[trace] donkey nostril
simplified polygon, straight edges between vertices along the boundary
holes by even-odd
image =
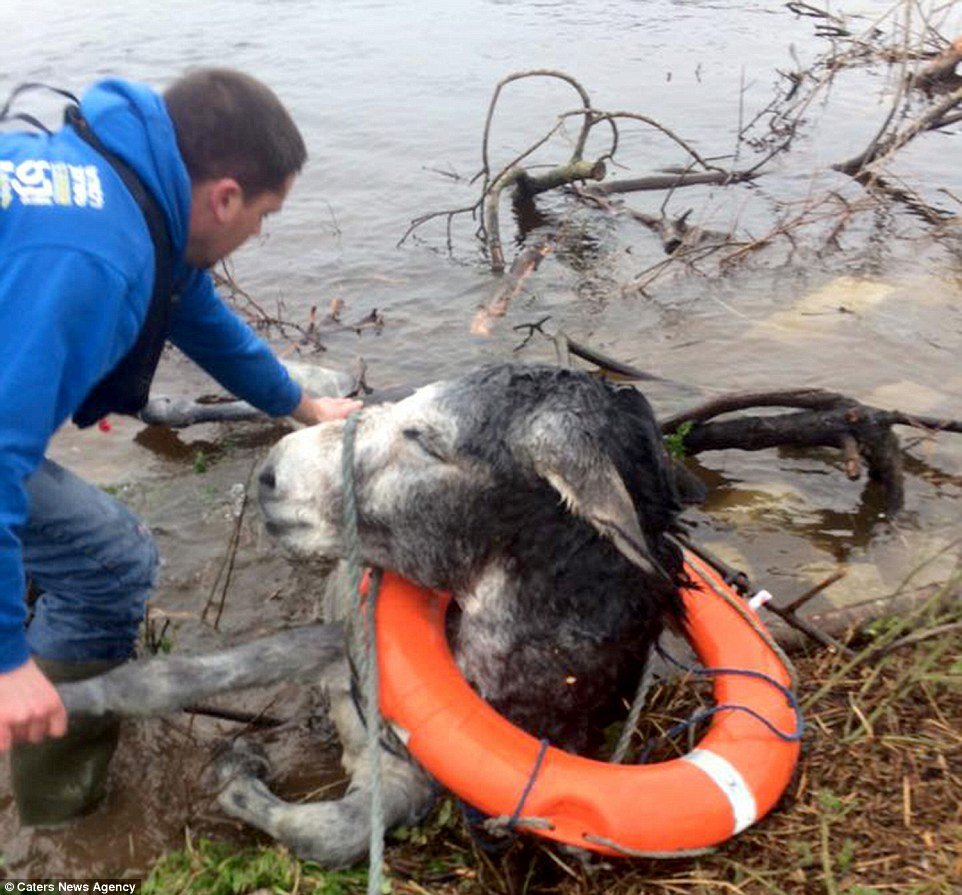
[[[262,488],[273,490],[276,486],[276,479],[273,467],[271,466],[265,466],[261,471],[259,475],[259,482]]]

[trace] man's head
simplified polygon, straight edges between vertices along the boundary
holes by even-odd
[[[242,73],[227,69],[200,69],[181,77],[166,90],[163,98],[175,129],[178,146],[192,183],[192,207],[186,255],[188,263],[200,267],[211,266],[260,231],[264,216],[279,211],[294,179],[306,160],[306,148],[298,129],[276,95],[262,83]]]

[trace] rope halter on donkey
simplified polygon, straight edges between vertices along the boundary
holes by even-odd
[[[370,823],[368,895],[381,895],[383,884],[383,864],[385,824],[383,806],[380,747],[381,719],[379,704],[379,683],[375,628],[377,598],[381,577],[381,569],[374,569],[365,599],[361,594],[362,569],[358,531],[358,511],[354,472],[354,451],[360,412],[355,412],[348,417],[345,424],[342,447],[342,476],[343,498],[342,525],[347,554],[348,581],[355,608],[354,618],[361,620],[363,633],[363,662],[359,673],[363,686],[365,710],[363,714],[367,732],[367,752],[370,765]],[[352,675],[357,675],[357,670],[352,665]]]

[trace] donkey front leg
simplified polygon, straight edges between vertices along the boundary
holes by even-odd
[[[259,829],[288,847],[304,860],[311,860],[330,868],[348,866],[362,861],[368,852],[371,824],[371,798],[369,773],[356,775],[344,796],[338,799],[301,804],[287,802],[274,795],[261,778],[268,770],[267,762],[260,750],[239,738],[217,761],[216,772],[222,787],[217,801],[225,812]],[[423,819],[433,802],[433,786],[426,774],[409,760],[400,759],[381,749],[382,806],[385,829],[416,824]]]
[[[178,710],[220,692],[270,685],[289,680],[312,682],[329,666],[344,660],[344,635],[341,625],[315,625],[290,630],[210,655],[162,657],[127,663],[97,677],[60,685],[58,691],[69,713],[97,715],[112,713],[121,716],[151,716]]]
[[[347,792],[339,799],[303,804],[288,803],[274,795],[262,781],[268,769],[266,759],[256,747],[238,739],[216,762],[215,772],[222,787],[218,799],[223,810],[259,829],[285,844],[302,858],[330,867],[346,866],[362,860],[368,852],[371,827],[371,764],[367,741],[367,731],[350,695],[348,662],[344,661],[329,667],[320,682],[329,700],[329,715],[336,727],[342,744],[342,762],[351,779]],[[416,824],[423,820],[434,801],[435,785],[429,776],[405,753],[396,754],[378,747],[384,829]]]

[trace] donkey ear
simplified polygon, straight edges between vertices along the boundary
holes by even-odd
[[[604,537],[608,538],[623,555],[646,573],[664,577],[666,573],[650,552],[638,521],[637,512],[625,485],[614,464],[598,445],[596,439],[586,432],[582,423],[575,414],[543,414],[532,420],[524,433],[520,433],[515,443],[538,475],[549,483],[559,494],[570,511],[586,520]]]

